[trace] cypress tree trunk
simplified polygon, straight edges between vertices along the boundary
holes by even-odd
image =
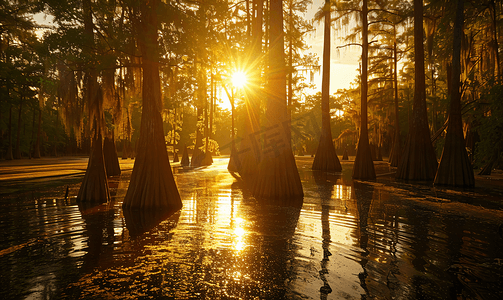
[[[39,158],[41,157],[40,152],[40,143],[42,119],[42,111],[40,107],[38,109],[39,116],[38,114],[38,121],[37,134],[35,144],[33,151],[33,158]]]
[[[33,109],[31,134],[30,144],[29,148],[29,152],[28,154],[30,159],[31,159],[34,151],[34,147],[35,141],[34,143],[34,138],[35,132],[34,134],[35,127],[36,111],[37,110]]]
[[[322,126],[319,144],[316,153],[312,166],[313,170],[327,171],[332,172],[338,172],[342,171],[341,165],[336,153],[332,138],[330,122],[329,94],[330,76],[330,12],[330,1],[326,0],[325,2],[324,37],[323,59],[322,96],[321,104],[322,114]]]
[[[15,147],[14,152],[14,159],[21,159],[20,141],[21,133],[22,113],[23,101],[23,97],[21,97],[21,99],[18,114],[18,121],[17,134]]]
[[[3,151],[2,151],[4,144],[4,131],[2,127],[0,130],[0,160],[4,159],[3,158]],[[0,109],[0,119],[2,119],[3,115],[2,117],[2,112]],[[1,102],[0,100],[0,104],[1,106]]]
[[[175,106],[174,112],[173,133],[173,162],[179,162],[179,159],[176,147],[176,138],[177,120],[177,111]]]
[[[202,2],[199,6],[196,14],[200,22],[200,26],[198,29],[196,38],[198,42],[197,55],[196,61],[200,61],[200,67],[196,70],[198,79],[197,86],[197,117],[198,123],[196,127],[196,140],[191,161],[191,167],[199,167],[204,165],[205,152],[201,149],[203,146],[203,136],[205,132],[202,131],[205,126],[205,116],[204,118],[205,105],[207,101],[207,73],[206,75],[207,53],[206,45],[207,39],[207,18],[206,14],[207,10],[207,6],[205,2]]]
[[[189,159],[187,147],[185,144],[183,150],[182,154],[182,158],[180,162],[180,165],[183,166],[188,166],[190,165],[190,161]]]
[[[262,36],[263,0],[253,0],[252,24],[251,29],[252,34],[251,39],[251,44],[248,51],[251,58],[248,66],[249,72],[248,85],[245,91],[245,103],[247,116],[245,117],[244,132],[243,138],[240,144],[239,151],[234,148],[233,160],[233,164],[243,178],[253,181],[257,175],[260,158],[260,149],[256,133],[260,132],[259,115],[259,104],[262,93],[260,87],[261,65],[263,61],[262,48]]]
[[[264,147],[262,158],[258,168],[258,174],[252,189],[254,195],[258,198],[281,199],[285,199],[293,203],[293,201],[303,197],[303,193],[302,186],[290,143],[287,137],[288,125],[286,95],[286,69],[284,47],[283,18],[283,13],[282,0],[271,0],[269,14],[270,23],[269,76],[267,87],[266,125]]]
[[[354,165],[352,177],[355,179],[366,180],[371,179],[375,179],[376,177],[369,141],[368,134],[367,104],[368,76],[368,0],[363,0],[362,15],[362,55],[361,100],[361,124],[359,140]]]
[[[232,158],[238,161],[239,169],[239,174],[243,177],[253,179],[257,174],[257,168],[260,161],[260,148],[257,137],[258,137],[257,133],[260,132],[259,119],[257,110],[259,99],[258,95],[261,91],[257,89],[249,91],[246,95],[246,108],[247,116],[245,117],[244,132],[244,137],[240,144],[240,151],[233,154],[239,156],[236,158]]]
[[[123,208],[163,208],[176,211],[182,207],[181,199],[173,176],[165,143],[161,113],[162,105],[159,70],[157,32],[157,10],[158,0],[140,1],[140,8],[142,24],[141,33],[139,38],[142,57],[143,75],[143,86],[142,90],[143,106],[139,137],[136,158],[132,173],[130,183],[123,204]]]
[[[501,77],[501,70],[499,53],[498,32],[498,18],[496,2],[495,0],[491,0],[489,4],[491,8],[492,18],[493,43],[496,61],[496,73],[498,83],[502,78]]]
[[[103,144],[103,148],[105,164],[107,176],[117,176],[121,174],[121,171],[117,153],[115,142],[114,138],[105,137]]]
[[[9,143],[6,155],[6,160],[13,160],[12,141],[12,103],[9,108],[9,120],[8,129],[9,133],[8,135]]]
[[[293,37],[291,33],[289,37],[288,56],[288,67],[287,78],[288,76],[287,83],[287,115],[289,128],[287,132],[287,138],[291,141],[292,136],[291,133],[291,124],[293,104]],[[292,9],[293,4],[291,0],[290,0],[288,5],[289,7],[289,30],[292,30],[293,26],[293,7]]]
[[[93,141],[92,149],[84,178],[77,197],[77,201],[82,202],[107,202],[110,198],[109,190],[104,160],[103,149],[103,139],[99,130]]]
[[[91,123],[94,122],[94,138],[86,172],[78,194],[77,200],[84,202],[93,202],[98,201],[105,202],[110,199],[103,150],[102,125],[104,116],[103,113],[103,92],[98,84],[95,66],[90,65],[86,73],[85,80],[86,84],[85,97],[88,103],[90,123],[89,130],[93,127]],[[90,55],[94,54],[94,27],[92,19],[91,0],[83,0],[84,22],[84,27],[85,35],[91,47],[87,50]],[[57,139],[54,146],[54,155],[57,156]]]
[[[56,135],[55,133],[54,138],[53,153],[54,157],[57,157],[58,155],[57,149],[58,143],[58,133],[57,135],[59,124],[59,114],[56,110],[56,118],[55,127]]]
[[[202,139],[203,135],[198,125],[197,124],[196,129],[196,138],[190,165],[193,167],[200,167],[204,158],[204,152],[200,149],[203,145]],[[201,108],[197,106],[197,123],[202,122],[203,120],[203,112]]]
[[[400,132],[399,115],[398,92],[398,81],[397,77],[398,72],[397,63],[397,53],[396,34],[395,30],[394,53],[394,113],[395,111],[394,128],[395,132],[393,146],[389,160],[390,166],[397,167],[400,160],[401,154],[401,145]]]
[[[460,60],[461,54],[461,41],[463,33],[463,25],[464,19],[463,15],[464,5],[463,0],[458,0],[457,4],[456,17],[454,25],[453,42],[452,71],[452,80],[450,111],[445,143],[437,172],[435,178],[434,183],[438,185],[463,186],[471,187],[475,185],[473,169],[466,150],[462,124],[460,82],[461,64]]]
[[[231,152],[229,160],[227,169],[231,172],[239,172],[241,169],[241,161],[236,147],[235,140],[235,112],[234,93],[232,89],[230,95],[225,87],[225,89],[227,94],[230,100],[231,104],[231,131],[232,129],[231,136],[232,144],[231,148]]]
[[[414,0],[414,39],[415,61],[415,85],[412,117],[410,121],[410,127],[405,148],[403,152],[397,169],[396,178],[407,180],[433,180],[438,166],[436,156],[431,141],[427,118],[424,63],[423,30],[423,4],[422,0]]]
[[[213,162],[212,155],[209,150],[209,140],[210,136],[209,129],[209,118],[208,109],[209,109],[207,97],[204,97],[204,122],[205,148],[204,155],[201,164],[205,166],[210,166]],[[208,91],[205,91],[205,95],[206,93]],[[205,78],[206,80],[206,76],[204,76]]]

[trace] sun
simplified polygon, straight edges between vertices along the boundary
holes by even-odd
[[[231,80],[234,87],[238,88],[242,88],[246,85],[247,81],[247,79],[246,74],[242,71],[237,71],[233,73]]]

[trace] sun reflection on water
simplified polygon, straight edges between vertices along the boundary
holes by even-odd
[[[238,252],[242,251],[245,247],[245,243],[244,239],[246,232],[244,228],[242,227],[244,220],[241,218],[236,218],[234,221],[235,226],[233,232],[234,233],[233,240],[233,249],[238,251]]]
[[[225,170],[226,162],[217,158],[213,167],[176,174],[184,207],[181,211],[152,225],[150,216],[128,219],[117,200],[107,206],[90,207],[73,202],[53,201],[54,197],[18,199],[6,202],[0,211],[3,222],[0,227],[11,235],[4,235],[2,242],[13,250],[0,256],[0,273],[9,275],[8,287],[0,291],[0,299],[15,298],[19,294],[37,297],[49,292],[63,299],[91,298],[96,299],[152,298],[157,299],[217,299],[222,298],[245,299],[303,299],[418,298],[418,291],[438,299],[448,298],[453,283],[448,280],[455,266],[456,276],[470,275],[478,281],[467,285],[491,291],[492,299],[502,298],[500,289],[494,288],[494,278],[501,278],[501,269],[498,258],[501,240],[489,241],[498,228],[480,221],[463,222],[461,218],[429,211],[408,203],[402,194],[394,194],[368,184],[345,185],[334,175],[304,182],[305,196],[302,208],[280,207],[256,200]],[[118,194],[125,195],[126,184],[119,187]],[[464,261],[455,261],[460,255]]]

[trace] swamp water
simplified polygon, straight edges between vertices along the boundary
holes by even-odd
[[[328,174],[313,172],[310,168],[313,159],[301,158],[297,160],[305,195],[302,207],[286,207],[255,200],[243,185],[226,170],[228,159],[215,157],[213,166],[192,170],[175,169],[175,177],[183,202],[183,208],[177,213],[169,215],[156,211],[139,214],[121,210],[121,205],[128,186],[130,172],[110,180],[112,199],[109,203],[95,206],[77,204],[74,198],[81,182],[74,180],[69,189],[70,198],[64,201],[65,187],[11,194],[0,197],[0,299],[317,299],[503,299],[503,238],[498,231],[503,221],[501,207],[479,206],[477,200],[496,197],[479,188],[466,191],[395,182],[392,178],[380,177],[374,182],[351,181],[351,164],[343,162],[343,174]],[[390,172],[383,163],[380,173]]]

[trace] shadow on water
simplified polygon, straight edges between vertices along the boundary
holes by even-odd
[[[86,230],[88,237],[86,252],[82,259],[81,276],[63,289],[60,297],[64,299],[71,299],[90,298],[94,299],[119,298],[131,298],[137,299],[146,295],[158,299],[170,299],[163,294],[159,287],[163,281],[161,271],[163,264],[162,255],[155,255],[163,243],[169,243],[172,236],[172,232],[177,226],[179,215],[172,211],[154,210],[121,210],[120,203],[111,202],[106,204],[92,206],[79,204],[79,208],[85,223]]]
[[[114,222],[115,212],[113,203],[95,204],[97,203],[79,203],[78,207],[85,224],[87,240],[87,248],[85,249],[86,253],[83,257],[82,271],[89,272],[100,265],[103,262],[108,262],[113,255],[113,248],[109,247],[114,244],[116,238],[114,232]]]
[[[177,222],[178,222],[179,214],[173,215],[178,211],[163,209],[148,209],[144,210],[125,209],[123,212],[126,224],[129,234],[133,238],[137,238],[146,232],[150,231],[163,221],[169,218],[172,220],[171,225],[176,226]],[[173,216],[173,218],[169,217]]]
[[[295,275],[292,269],[295,253],[295,245],[292,240],[296,230],[301,208],[299,201],[287,203],[284,201],[258,200],[257,203],[243,207],[243,211],[248,215],[248,221],[251,225],[248,231],[253,232],[249,243],[255,247],[250,247],[246,254],[246,258],[249,264],[255,268],[253,275],[256,280],[257,284],[260,288],[254,296],[267,299],[291,299],[291,292],[286,284],[292,280]]]
[[[502,299],[503,271],[500,258],[502,242],[496,235],[494,224],[484,229],[485,224],[479,220],[471,220],[432,212],[395,198],[387,192],[375,187],[373,183],[354,182],[354,196],[358,212],[358,245],[361,250],[359,262],[363,270],[358,275],[361,286],[365,292],[361,297],[366,299],[375,297],[417,299]]]
[[[362,267],[363,271],[358,274],[361,286],[366,293],[362,298],[366,298],[366,296],[370,296],[369,288],[367,286],[367,279],[369,275],[367,269],[367,264],[369,261],[369,256],[370,252],[368,244],[369,244],[369,232],[368,228],[369,218],[369,214],[372,203],[374,189],[372,185],[369,185],[362,182],[355,181],[353,185],[354,197],[357,207],[359,221],[358,222],[359,246],[362,250],[360,263]]]
[[[320,299],[328,299],[330,293],[332,293],[332,289],[326,277],[329,272],[328,267],[329,260],[332,254],[329,249],[331,241],[330,228],[330,222],[329,218],[330,212],[330,200],[334,190],[334,186],[343,175],[317,171],[313,171],[313,175],[321,201],[321,214],[322,236],[322,240],[323,258],[321,262],[321,269],[319,272],[320,278],[324,284],[320,289]]]

